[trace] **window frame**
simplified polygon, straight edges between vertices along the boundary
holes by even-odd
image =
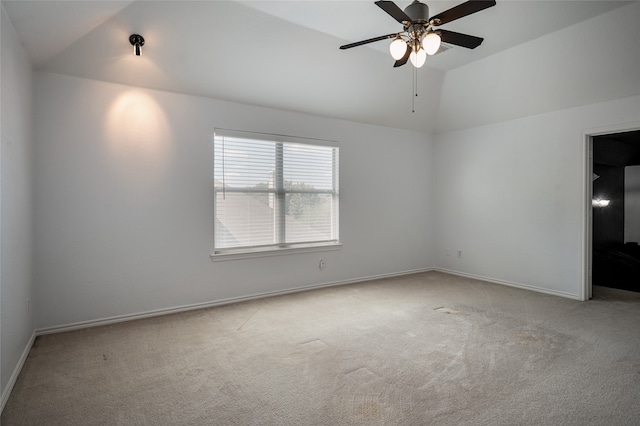
[[[342,247],[339,236],[339,143],[334,141],[257,132],[243,131],[220,128],[215,128],[212,140],[212,152],[214,183],[213,188],[213,250],[210,257],[214,261],[310,252],[337,250]],[[276,205],[274,213],[275,231],[278,242],[273,244],[224,248],[216,247],[217,198],[219,193],[230,193],[251,193],[262,192],[275,195]],[[221,189],[215,185],[216,165],[216,140],[222,137],[248,139],[273,144],[275,151],[275,188],[258,190],[243,188],[226,188],[224,184]],[[296,242],[285,242],[286,216],[285,212],[286,196],[290,194],[305,194],[303,193],[332,195],[332,208],[337,210],[331,214],[332,221],[331,240]],[[284,166],[284,144],[296,144],[332,148],[332,189],[307,190],[285,189],[284,178],[286,172]]]

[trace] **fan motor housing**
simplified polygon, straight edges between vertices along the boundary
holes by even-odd
[[[424,23],[428,22],[429,18],[429,9],[427,5],[421,2],[414,0],[411,4],[404,9],[405,14],[410,17],[413,23]]]

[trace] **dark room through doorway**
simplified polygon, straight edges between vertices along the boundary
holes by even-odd
[[[640,130],[593,136],[592,191],[592,285],[609,287],[640,292]]]

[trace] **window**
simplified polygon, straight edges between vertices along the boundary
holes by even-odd
[[[331,246],[338,244],[338,208],[339,202],[338,179],[339,150],[335,142],[217,129],[214,138],[214,254],[248,253],[286,249]]]

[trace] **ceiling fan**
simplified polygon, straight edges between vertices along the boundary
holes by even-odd
[[[378,6],[397,21],[403,25],[403,31],[340,46],[342,50],[386,39],[395,38],[390,46],[390,53],[396,61],[394,67],[403,66],[409,59],[415,68],[419,68],[424,65],[427,55],[434,55],[440,47],[441,42],[460,46],[471,49],[476,48],[483,42],[483,38],[441,29],[433,29],[436,27],[496,5],[496,1],[486,1],[470,0],[429,18],[429,9],[427,5],[419,1],[415,0],[403,10],[391,1],[381,1],[374,2]]]

